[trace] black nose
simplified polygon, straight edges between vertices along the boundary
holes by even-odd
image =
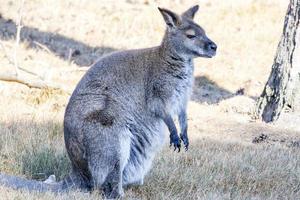
[[[209,42],[207,46],[209,51],[210,50],[216,51],[217,49],[217,45],[215,43],[211,42]]]

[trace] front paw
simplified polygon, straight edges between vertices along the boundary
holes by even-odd
[[[185,150],[187,151],[189,146],[189,140],[187,134],[180,134],[180,137],[183,142],[184,146],[185,146]]]
[[[170,147],[173,146],[174,146],[174,150],[175,152],[177,148],[179,153],[180,151],[181,145],[181,141],[177,134],[171,134],[170,137]]]

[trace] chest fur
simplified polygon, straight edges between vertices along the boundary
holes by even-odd
[[[192,76],[183,81],[179,82],[175,85],[170,97],[166,103],[166,110],[172,115],[170,116],[175,116],[179,114],[181,110],[185,110],[189,99],[191,94],[193,82],[193,78]]]
[[[156,95],[160,98],[162,99],[166,112],[175,117],[177,115],[178,115],[181,110],[185,110],[192,91],[193,81],[194,81],[193,72],[193,67],[194,66],[190,65],[185,67],[178,71],[172,73],[166,74],[162,81],[160,81],[160,83],[156,85],[156,91],[160,91]]]

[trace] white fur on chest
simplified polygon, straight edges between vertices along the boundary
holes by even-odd
[[[178,83],[175,87],[172,95],[167,105],[167,109],[173,117],[177,116],[180,112],[186,109],[188,101],[189,101],[192,92],[192,88],[194,79],[192,71],[188,71],[187,73],[188,75],[186,79],[178,82]]]

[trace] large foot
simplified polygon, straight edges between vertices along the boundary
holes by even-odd
[[[118,186],[119,185],[114,185],[114,186],[110,184],[106,183],[106,184],[103,188],[104,195],[105,199],[118,199],[124,196],[124,193],[123,188]]]

